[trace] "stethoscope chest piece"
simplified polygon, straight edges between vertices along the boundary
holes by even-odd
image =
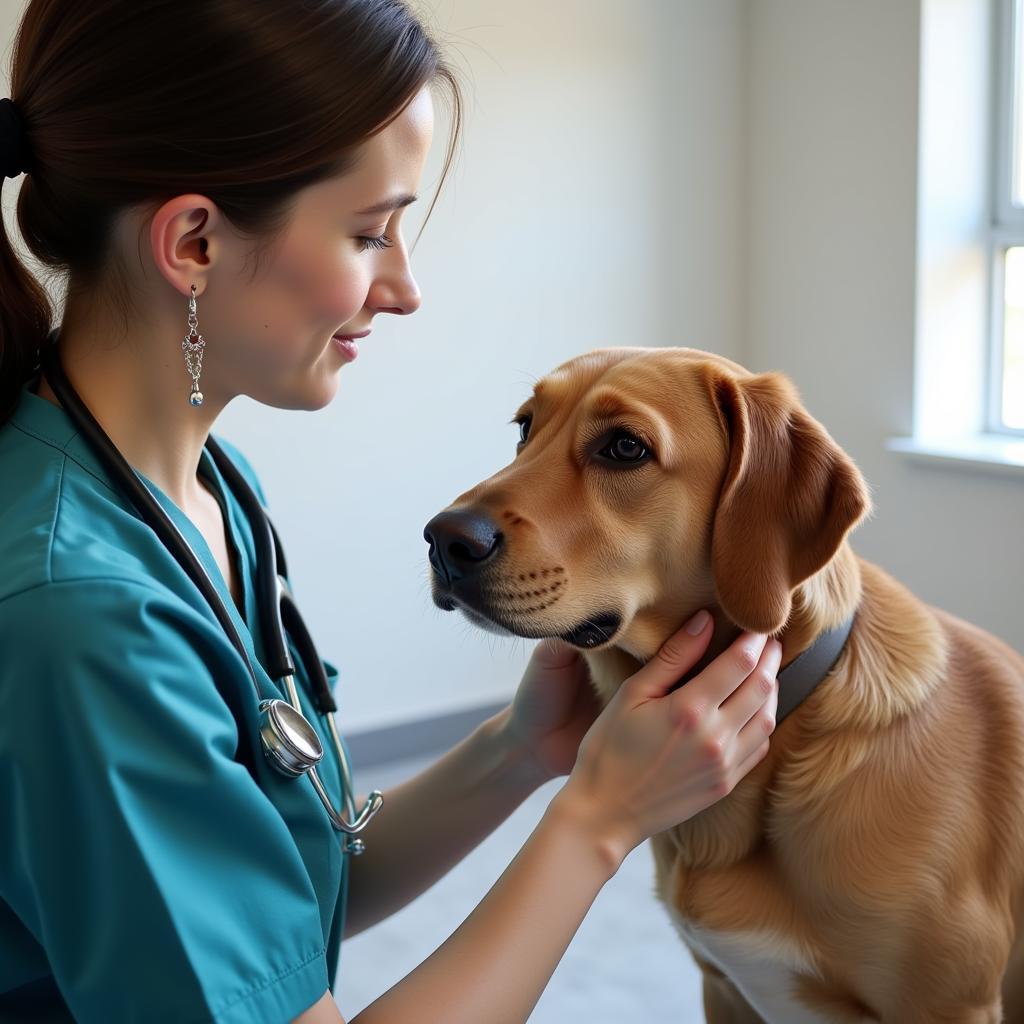
[[[324,753],[319,737],[307,719],[288,702],[279,699],[263,700],[259,705],[260,716],[259,728],[263,749],[270,763],[282,773],[291,777],[299,777],[317,765],[323,757]]]

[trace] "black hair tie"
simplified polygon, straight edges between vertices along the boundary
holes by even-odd
[[[27,134],[23,117],[11,98],[0,99],[0,172],[5,177],[16,177],[29,170],[29,152]]]

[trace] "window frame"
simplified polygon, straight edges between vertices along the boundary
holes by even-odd
[[[987,383],[984,399],[985,430],[990,433],[1010,437],[1024,437],[1024,428],[1013,428],[1003,418],[1003,390],[1006,360],[1004,326],[1005,290],[1005,255],[1008,248],[1024,245],[1024,195],[1020,206],[1013,203],[1014,148],[1024,146],[1024,138],[1014,139],[1015,105],[1021,92],[1018,88],[1023,70],[1016,44],[1019,20],[1022,16],[1022,0],[997,0],[994,39],[995,93],[993,135],[994,143],[992,185],[993,192],[986,258],[989,273],[990,295],[987,330],[988,356],[985,376]]]

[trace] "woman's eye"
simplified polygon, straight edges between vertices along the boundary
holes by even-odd
[[[625,463],[638,463],[645,460],[650,453],[646,446],[639,439],[625,431],[619,431],[611,440],[598,454],[613,461]]]
[[[394,241],[384,234],[377,236],[357,236],[357,239],[360,243],[359,251],[365,251],[369,249],[375,249],[380,250],[388,248],[394,245]]]
[[[532,421],[532,417],[527,416],[518,421],[520,429],[520,438],[518,444],[521,446],[527,442]]]

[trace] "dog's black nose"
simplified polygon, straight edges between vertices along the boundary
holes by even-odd
[[[424,528],[424,538],[429,545],[429,562],[449,585],[475,573],[499,551],[504,537],[496,523],[485,514],[468,510],[452,510],[443,512],[433,518]]]

